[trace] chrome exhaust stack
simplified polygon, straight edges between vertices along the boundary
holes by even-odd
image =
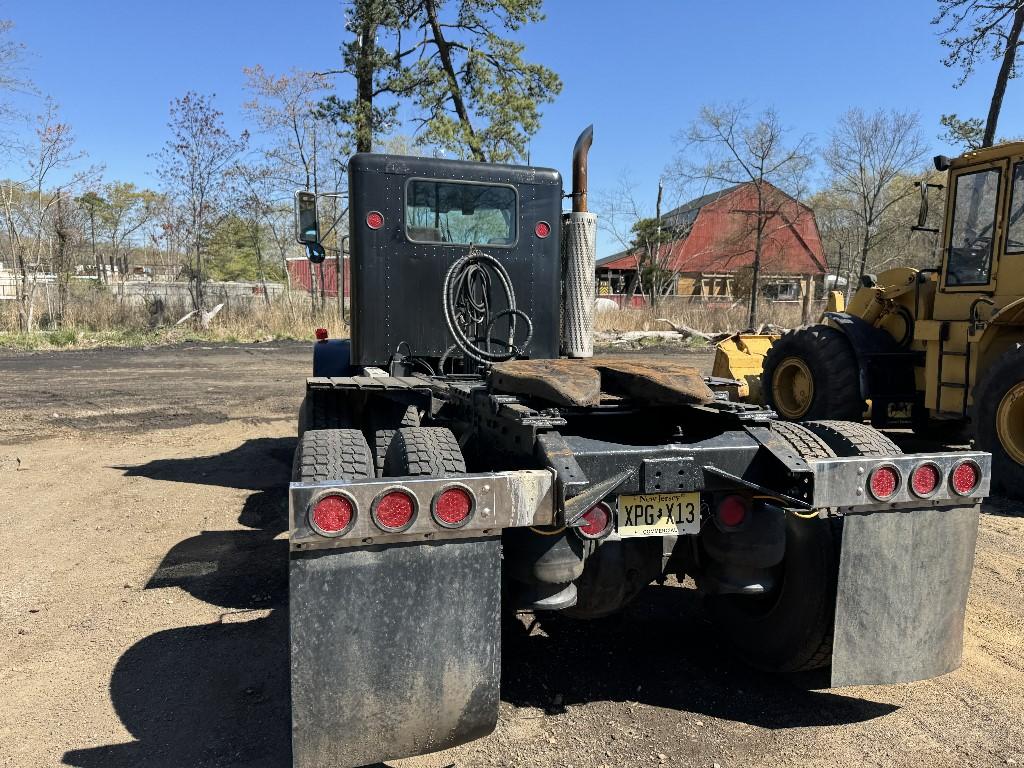
[[[574,146],[572,168],[572,211],[563,217],[562,240],[563,293],[562,298],[562,353],[571,358],[587,358],[593,356],[593,341],[596,283],[595,275],[597,216],[588,211],[588,155],[593,139],[593,126],[589,125],[579,136]]]

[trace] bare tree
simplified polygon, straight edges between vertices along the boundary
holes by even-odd
[[[289,196],[296,188],[311,189],[315,186],[317,170],[315,159],[320,145],[324,144],[327,132],[314,115],[314,110],[330,84],[326,76],[295,70],[283,75],[267,73],[261,65],[244,69],[251,98],[242,105],[246,114],[255,121],[257,132],[266,140],[262,148],[271,181],[277,181]]]
[[[104,203],[102,196],[94,190],[90,190],[79,197],[76,201],[84,213],[88,222],[92,258],[95,265],[97,281],[107,282],[106,276],[101,257],[97,249],[96,235],[99,213]]]
[[[702,107],[698,118],[677,139],[683,146],[670,168],[670,174],[681,186],[699,181],[706,188],[750,184],[754,191],[754,208],[734,211],[747,218],[754,241],[748,319],[748,326],[756,328],[763,252],[772,221],[787,217],[784,209],[803,194],[806,174],[811,164],[809,137],[803,137],[787,144],[787,133],[774,110],[768,109],[754,116],[745,103],[726,105]],[[698,159],[692,159],[690,152],[697,153]]]
[[[232,137],[223,126],[223,114],[213,106],[212,98],[191,92],[171,103],[169,127],[172,135],[157,156],[159,162],[158,173],[170,198],[183,209],[188,243],[186,267],[191,285],[192,300],[199,318],[205,310],[205,270],[204,259],[206,246],[217,221],[224,211],[226,194],[225,175],[248,141],[247,132],[239,138]]]
[[[48,100],[42,113],[37,118],[33,139],[20,149],[25,175],[21,180],[0,181],[0,214],[6,237],[0,240],[8,258],[15,264],[17,271],[17,294],[20,330],[28,332],[34,329],[34,301],[41,265],[48,250],[48,229],[53,210],[65,191],[76,187],[83,181],[84,173],[63,174],[85,155],[74,148],[74,138],[70,125],[61,121],[55,104]],[[63,175],[62,183],[50,184],[59,173]]]
[[[321,201],[324,221],[335,222],[343,209],[336,195],[343,194],[347,186],[347,159],[350,149],[346,136],[326,127],[328,122],[318,115],[318,104],[330,82],[326,75],[296,71],[278,76],[266,73],[261,66],[245,69],[248,79],[247,86],[253,97],[243,106],[256,123],[261,143],[261,188],[270,211],[289,207],[292,193],[299,188],[327,194]],[[292,239],[290,231],[282,240],[279,216],[264,220],[275,228],[273,233],[283,260]],[[324,286],[317,279],[317,268],[311,264],[310,298],[314,308],[323,301]],[[337,228],[324,228],[329,235],[323,245],[330,251],[337,251]]]
[[[273,211],[272,196],[269,189],[271,172],[268,167],[238,163],[232,169],[230,175],[230,185],[231,205],[253,249],[257,264],[257,272],[266,306],[270,307],[270,299],[267,287],[264,246],[268,225],[268,220]]]
[[[659,178],[654,210],[646,209],[638,199],[636,186],[627,175],[622,175],[614,192],[597,195],[596,208],[601,212],[599,227],[613,237],[632,261],[635,277],[626,290],[630,298],[637,292],[648,297],[653,307],[657,307],[660,298],[671,293],[679,275],[679,268],[673,259],[673,244],[686,236],[688,232],[664,226],[662,219],[664,184]]]
[[[76,251],[84,233],[84,211],[74,204],[74,199],[69,191],[61,190],[56,193],[51,222],[55,240],[50,257],[51,268],[55,276],[57,287],[56,306],[52,317],[57,325],[63,326],[67,319],[67,310],[69,303],[71,277],[75,269]]]
[[[131,245],[134,237],[153,220],[156,212],[157,194],[148,190],[139,190],[133,183],[113,181],[105,185],[98,209],[100,229],[107,237],[109,248],[108,257],[111,275],[115,274],[114,264],[122,282],[127,278]]]
[[[987,57],[1000,62],[981,142],[982,147],[991,146],[995,140],[997,125],[1008,81],[1016,77],[1021,34],[1024,29],[1024,0],[938,0],[939,11],[931,23],[942,26],[942,44],[950,51],[943,62],[948,67],[960,66],[962,74],[956,85],[961,86],[973,72],[979,58]],[[959,121],[960,125],[969,126],[969,121]]]
[[[831,135],[830,142],[824,153],[825,162],[830,172],[830,186],[835,192],[835,202],[857,221],[860,231],[856,246],[859,261],[858,276],[865,274],[870,252],[889,239],[902,224],[886,214],[914,191],[913,185],[896,183],[920,164],[929,149],[920,133],[919,116],[915,113],[879,110],[869,115],[860,109],[851,109],[841,119]]]
[[[0,19],[0,124],[9,122],[17,115],[17,111],[8,99],[11,94],[19,92],[33,92],[34,88],[22,69],[24,45],[10,37],[14,24],[11,20]],[[15,149],[10,136],[3,129],[0,133],[0,149],[8,151]]]

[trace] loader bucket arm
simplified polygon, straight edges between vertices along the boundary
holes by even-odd
[[[717,343],[712,375],[716,377],[736,380],[740,382],[737,394],[739,399],[754,403],[763,403],[761,388],[761,376],[765,356],[773,343],[778,340],[779,336],[760,334],[735,334]]]

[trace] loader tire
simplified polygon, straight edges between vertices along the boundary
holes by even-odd
[[[457,440],[451,430],[443,427],[411,427],[397,430],[391,441],[384,464],[383,476],[388,477],[419,476],[441,476],[466,473],[466,464]]]
[[[708,596],[707,606],[712,620],[725,640],[736,648],[748,664],[765,670],[786,673],[807,671],[829,666],[831,660],[842,524],[841,517],[802,519],[791,513],[786,514],[786,552],[774,587],[768,594],[755,596],[739,595]],[[836,456],[827,443],[803,425],[779,421],[772,423],[772,429],[789,442],[804,459]]]
[[[348,481],[374,477],[372,455],[361,432],[353,429],[310,430],[301,436],[293,461],[293,480],[297,482],[336,481]]]
[[[825,325],[814,325],[787,332],[772,345],[765,357],[761,381],[762,390],[766,404],[788,421],[834,418],[849,421],[862,421],[866,404],[861,396],[858,362],[849,341],[840,331]]]
[[[365,416],[365,434],[374,456],[376,473],[378,477],[383,475],[383,469],[389,446],[398,429],[410,427],[419,427],[420,417],[418,409],[412,405],[407,405],[386,400],[368,404]]]
[[[1024,498],[1024,344],[1016,344],[993,362],[979,382],[973,393],[972,419],[977,448],[992,453],[992,481],[995,489],[1013,498]]]

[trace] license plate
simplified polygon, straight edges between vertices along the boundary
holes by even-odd
[[[623,538],[651,536],[698,534],[700,530],[700,494],[695,492],[689,493],[624,495],[618,497],[617,510],[618,535]]]

